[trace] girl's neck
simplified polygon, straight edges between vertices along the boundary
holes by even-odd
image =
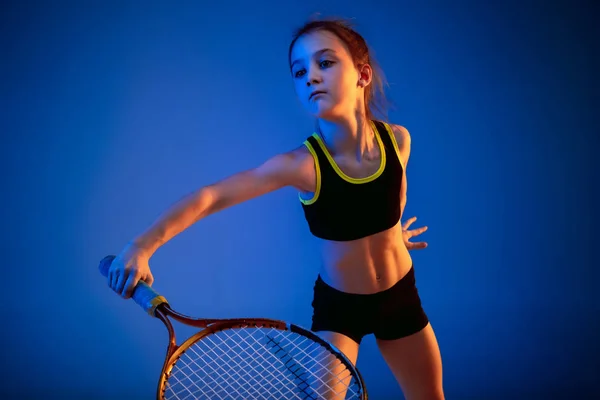
[[[355,157],[357,161],[361,161],[365,158],[372,158],[372,156],[377,156],[378,148],[376,137],[369,119],[363,114],[358,114],[334,120],[319,119],[317,122],[317,132],[322,138],[333,155],[346,155]]]

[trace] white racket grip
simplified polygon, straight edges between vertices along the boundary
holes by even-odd
[[[164,303],[168,304],[167,299],[158,294],[154,289],[144,282],[140,280],[135,287],[132,294],[133,300],[145,310],[150,316],[155,316],[155,311],[158,306]],[[109,268],[115,257],[111,255],[103,258],[100,263],[99,270],[104,277],[107,277]]]

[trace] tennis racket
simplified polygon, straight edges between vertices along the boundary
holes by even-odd
[[[168,330],[169,341],[157,389],[157,399],[164,400],[181,399],[238,399],[242,400],[259,399],[328,399],[368,399],[367,393],[360,373],[338,349],[312,332],[296,325],[276,320],[256,318],[222,319],[199,319],[190,317],[173,310],[165,298],[144,282],[139,281],[132,294],[133,300],[152,316],[162,321]],[[187,325],[202,329],[178,345],[171,319]],[[115,256],[108,256],[100,261],[99,270],[105,277]]]

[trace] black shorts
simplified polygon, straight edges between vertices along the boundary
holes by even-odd
[[[349,337],[359,344],[364,336],[373,333],[377,339],[390,340],[405,337],[420,331],[430,322],[422,307],[415,280],[414,271],[412,266],[408,273],[392,287],[381,292],[370,294],[353,294],[340,291],[326,284],[319,275],[314,285],[313,313],[311,330],[315,332],[322,331],[331,331],[343,334]]]

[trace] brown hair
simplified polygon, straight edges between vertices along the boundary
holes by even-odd
[[[302,35],[317,31],[327,31],[337,36],[347,47],[354,63],[357,68],[365,64],[369,64],[373,70],[372,81],[365,91],[365,97],[366,117],[374,120],[376,112],[381,119],[387,120],[388,116],[387,114],[389,103],[386,98],[384,89],[387,85],[383,72],[373,58],[370,50],[364,38],[352,28],[351,24],[347,20],[341,19],[325,19],[323,20],[311,20],[295,31],[289,47],[288,62],[291,68],[291,55],[293,47],[296,42]]]

